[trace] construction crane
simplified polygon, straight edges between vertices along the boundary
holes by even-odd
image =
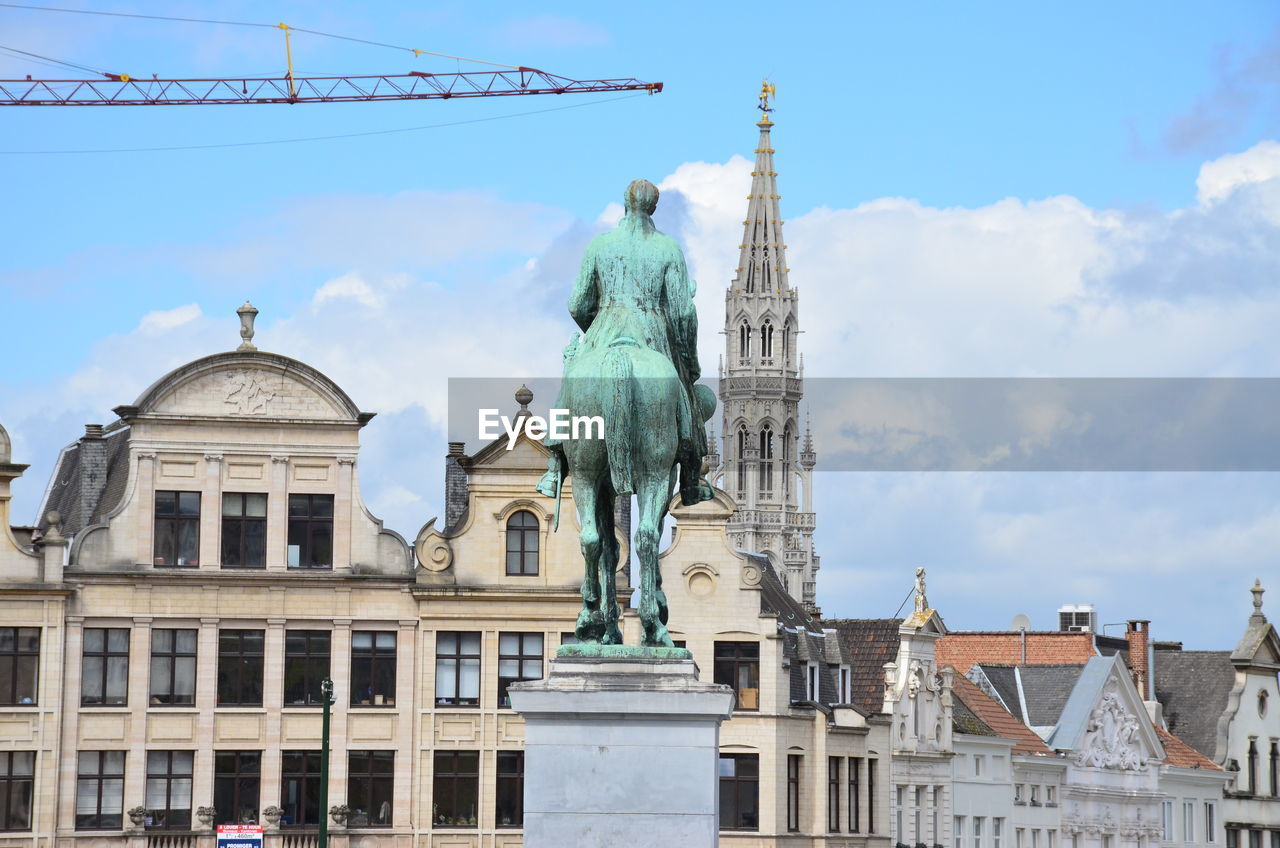
[[[517,67],[511,70],[436,74],[419,72],[397,75],[330,76],[322,77],[241,77],[226,79],[136,79],[125,74],[108,76],[103,80],[48,80],[42,79],[0,80],[0,106],[102,106],[297,103],[415,100],[527,95],[637,91],[662,92],[663,83],[626,79],[573,80],[528,67]]]
[[[281,77],[241,77],[189,79],[138,78],[125,73],[114,73],[2,45],[0,51],[98,74],[103,79],[46,79],[0,80],[0,106],[99,106],[298,103],[416,100],[550,94],[646,91],[651,94],[663,91],[662,82],[645,82],[634,78],[575,80],[529,67],[484,61],[289,26],[285,23],[271,24],[235,21],[220,21],[89,10],[60,9],[0,1],[0,6],[41,11],[269,28],[283,31],[287,72]],[[295,32],[362,43],[410,53],[415,57],[426,55],[493,66],[502,70],[440,73],[413,71],[400,75],[295,76],[290,37]]]

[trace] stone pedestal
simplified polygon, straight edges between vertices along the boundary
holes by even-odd
[[[550,674],[543,680],[511,685],[512,706],[525,719],[524,848],[627,846],[631,848],[711,848],[718,844],[718,739],[720,723],[731,715],[733,694],[727,686],[699,682],[694,661],[637,657],[562,657],[552,661]]]

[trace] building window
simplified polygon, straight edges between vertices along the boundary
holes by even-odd
[[[1162,842],[1170,842],[1174,841],[1173,815],[1173,800],[1164,800],[1161,807],[1162,819]]]
[[[1259,789],[1257,767],[1258,756],[1256,738],[1250,738],[1247,757],[1247,765],[1249,792],[1255,795],[1260,794]]]
[[[1024,784],[1014,784],[1014,797],[1013,799],[1015,804],[1025,804]]]
[[[533,514],[525,509],[515,513],[508,519],[506,527],[506,575],[535,576],[539,573],[539,522]]]
[[[806,700],[817,703],[820,699],[820,688],[819,667],[817,663],[807,661],[805,669],[806,693]]]
[[[1188,800],[1184,800],[1183,807],[1182,841],[1190,843],[1195,841],[1195,828],[1194,815],[1195,805],[1193,801]]]
[[[150,699],[150,705],[193,705],[195,692],[197,643],[197,631],[193,629],[154,629],[151,633]]]
[[[1056,788],[1053,784],[1044,785],[1044,802],[1046,806],[1056,806]]]
[[[985,756],[975,754],[973,757],[973,773],[975,777],[982,777],[984,773],[985,763]],[[1033,789],[1033,800],[1034,798],[1034,787]]]
[[[77,788],[75,814],[75,829],[80,830],[118,830],[122,828],[125,751],[83,751],[78,753]]]
[[[476,632],[442,632],[437,635],[436,672],[436,706],[479,706],[481,633]]]
[[[828,757],[828,828],[831,833],[839,832],[841,819],[840,802],[842,789],[841,780],[841,757]]]
[[[1031,829],[1031,848],[1040,848],[1040,829]]]
[[[330,633],[326,631],[288,630],[285,635],[284,704],[292,706],[299,705],[322,705],[321,681],[329,676],[330,660]]]
[[[439,827],[477,827],[478,776],[479,754],[474,751],[437,751],[434,756],[433,807],[433,823]]]
[[[194,751],[149,751],[147,755],[147,764],[145,800],[148,827],[169,828],[189,828],[191,824],[191,800]]]
[[[260,493],[224,493],[222,503],[221,567],[226,568],[264,568],[266,553],[267,495]]]
[[[1037,784],[1032,784],[1029,786],[1030,794],[1030,802],[1031,806],[1040,806],[1039,793],[1041,787]]]
[[[748,324],[744,321],[740,326],[739,333],[739,356],[741,360],[749,359],[752,336],[752,330]]]
[[[758,802],[759,790],[759,757],[755,754],[720,754],[719,762],[720,830],[759,830]]]
[[[348,784],[347,803],[350,809],[348,824],[352,827],[388,827],[392,825],[393,799],[394,751],[350,751],[348,757]]]
[[[847,788],[848,800],[848,829],[850,833],[859,833],[861,825],[861,808],[859,794],[859,785],[861,765],[861,758],[848,758],[847,773],[848,784]]]
[[[156,491],[154,517],[154,549],[153,562],[155,566],[176,567],[198,567],[199,560],[200,492]]]
[[[878,765],[878,758],[867,758],[867,797],[868,801],[867,808],[867,834],[876,834],[875,813],[875,803]]]
[[[943,790],[943,786],[934,786],[932,792],[931,823],[932,845],[940,845],[941,834],[940,827],[940,811],[942,807]]]
[[[788,754],[787,762],[787,831],[794,832],[799,830],[799,808],[800,776],[802,759],[801,755]]]
[[[953,832],[954,848],[964,848],[965,818],[965,816],[954,816],[953,823]]]
[[[246,752],[218,751],[214,755],[215,768],[214,777],[214,792],[215,824],[257,824],[259,813],[261,752],[255,751]]]
[[[1046,848],[1056,848],[1056,831],[1051,829],[1045,830],[1046,842]]]
[[[334,496],[330,494],[289,494],[288,499],[288,519],[287,566],[293,568],[331,569],[333,564],[333,532]]]
[[[542,678],[543,639],[542,633],[499,633],[498,681],[498,703],[500,707],[510,707],[508,687],[511,683],[527,680],[537,680]]]
[[[321,753],[317,751],[283,751],[282,756],[282,787],[281,802],[284,812],[280,824],[285,825],[318,825],[321,767]]]
[[[40,633],[40,628],[2,627],[0,631],[0,705],[32,705],[36,704]]]
[[[1216,843],[1216,825],[1217,821],[1216,812],[1216,804],[1211,801],[1206,801],[1204,805],[1205,839],[1206,843]]]
[[[904,818],[905,814],[906,792],[906,786],[897,786],[894,798],[895,829],[898,841],[903,843],[907,843],[907,836],[905,832],[905,823]]]
[[[1274,740],[1270,744],[1269,763],[1271,794],[1273,797],[1280,796],[1280,743]],[[1274,838],[1280,839],[1280,835]]]
[[[744,710],[759,710],[759,642],[714,642],[714,683],[730,686],[736,693],[735,709]]]
[[[844,704],[853,704],[852,690],[851,667],[847,665],[841,665],[838,672],[839,694],[839,703]]]
[[[495,820],[498,827],[523,827],[523,787],[524,753],[520,751],[498,751],[496,755],[496,801]]]
[[[12,752],[0,752],[0,832],[26,831],[31,829],[31,820],[33,789],[34,752],[16,751]]]
[[[997,817],[992,819],[992,844],[993,848],[1002,848],[1002,841],[1005,818]]]
[[[219,646],[217,680],[217,702],[219,706],[263,706],[264,630],[221,630],[219,634]]]
[[[973,848],[982,848],[983,844],[983,828],[984,818],[975,816],[973,820],[972,837],[973,835]],[[1034,847],[1035,834],[1033,830],[1033,848]]]
[[[772,359],[774,355],[774,346],[773,341],[774,337],[774,333],[772,325],[770,321],[766,320],[761,327],[761,355],[763,359]]]
[[[395,706],[396,682],[396,663],[397,633],[393,631],[354,631],[352,635],[351,706]]]
[[[1239,848],[1239,830],[1234,828],[1226,828],[1226,848]]]
[[[914,790],[913,823],[913,835],[916,843],[923,844],[923,825],[922,821],[923,809],[925,801],[925,787],[921,786],[916,786]]]
[[[124,705],[127,701],[129,647],[130,630],[123,628],[86,628],[84,632],[82,676],[82,705]]]
[[[773,430],[766,424],[759,433],[759,490],[762,497],[769,497],[773,491],[774,441]]]

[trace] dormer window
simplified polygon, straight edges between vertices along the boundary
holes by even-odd
[[[199,567],[200,508],[201,493],[197,492],[173,491],[155,491],[153,565],[160,567]]]
[[[536,576],[539,572],[538,554],[539,550],[539,522],[533,514],[526,510],[519,510],[507,520],[506,535],[506,574],[514,576]]]

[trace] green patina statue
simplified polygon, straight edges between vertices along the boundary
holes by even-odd
[[[624,217],[616,228],[591,240],[569,302],[569,312],[584,334],[566,347],[562,388],[556,406],[575,416],[600,416],[604,422],[604,440],[587,438],[545,443],[552,451],[549,467],[536,489],[547,496],[558,497],[565,476],[571,477],[584,559],[583,605],[575,630],[582,645],[622,645],[615,579],[620,552],[614,534],[615,500],[637,495],[638,519],[633,538],[641,575],[639,608],[645,648],[673,647],[667,628],[667,606],[658,565],[658,544],[677,476],[683,504],[693,504],[714,496],[700,474],[706,447],[705,423],[714,413],[716,402],[713,391],[696,383],[701,373],[696,350],[697,318],[694,302],[695,284],[688,278],[684,256],[676,242],[656,229],[651,217],[658,202],[658,188],[639,179],[626,188]]]

